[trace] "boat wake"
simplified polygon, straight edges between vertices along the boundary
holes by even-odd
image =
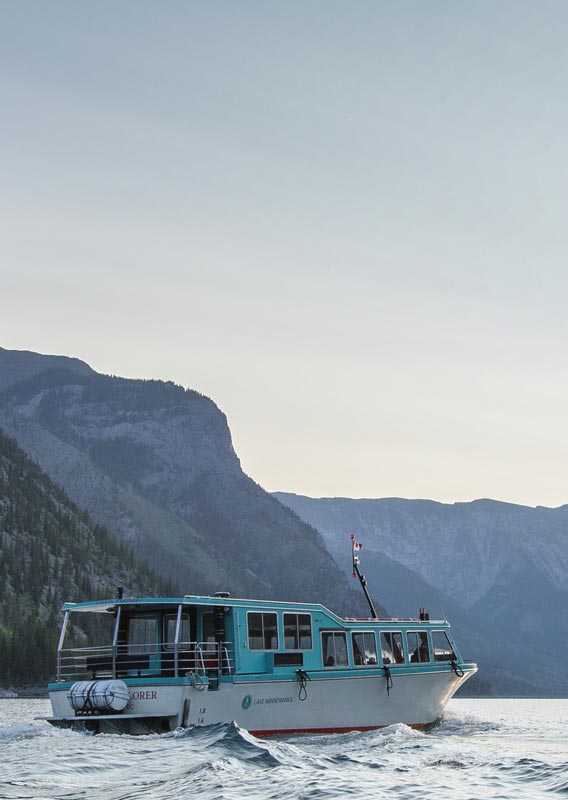
[[[333,800],[338,797],[356,800],[385,800],[396,795],[397,800],[435,800],[447,793],[455,800],[466,800],[472,797],[514,797],[518,800],[544,800],[554,795],[568,796],[568,765],[562,757],[559,737],[541,724],[541,736],[514,714],[496,721],[460,711],[447,714],[435,729],[421,732],[401,723],[372,731],[322,735],[298,735],[265,739],[256,737],[234,722],[135,737],[115,734],[92,735],[23,722],[0,728],[1,767],[0,772],[0,797],[9,800],[144,800],[183,800],[195,796],[209,800]]]
[[[179,729],[173,732],[160,735],[160,739],[172,738],[178,740],[190,742],[192,747],[202,750],[225,750],[232,758],[236,758],[246,761],[254,760],[257,764],[262,763],[266,767],[279,766],[284,762],[274,754],[278,750],[263,740],[257,739],[245,729],[239,727],[236,722],[232,722],[188,729]]]
[[[53,735],[51,731],[47,727],[29,724],[22,724],[3,727],[0,728],[0,747],[12,741],[18,741],[31,739]]]
[[[472,714],[455,712],[446,710],[440,722],[429,730],[429,735],[440,736],[471,736],[488,732],[499,731],[502,726],[498,722],[484,720]]]

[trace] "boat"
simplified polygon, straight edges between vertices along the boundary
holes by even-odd
[[[64,618],[58,645],[55,681],[48,685],[53,715],[46,720],[54,725],[103,733],[147,734],[232,722],[258,736],[366,731],[401,722],[418,729],[435,724],[458,688],[478,670],[476,664],[462,659],[446,620],[432,620],[423,608],[417,618],[379,618],[360,570],[359,545],[352,534],[353,575],[359,578],[371,612],[368,618],[341,617],[321,604],[233,598],[225,591],[214,595],[161,598],[124,597],[121,589],[113,599],[63,604]]]

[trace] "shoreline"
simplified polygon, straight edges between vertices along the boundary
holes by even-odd
[[[49,699],[47,688],[42,686],[43,687],[29,687],[9,689],[10,690],[0,689],[0,700],[21,699]]]

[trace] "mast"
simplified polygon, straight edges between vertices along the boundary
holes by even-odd
[[[352,549],[353,578],[358,577],[366,599],[370,608],[372,619],[378,619],[378,615],[375,608],[367,588],[367,582],[364,575],[362,575],[359,568],[360,562],[360,558],[356,553],[360,550],[362,546],[360,543],[356,542],[354,534],[350,534]]]

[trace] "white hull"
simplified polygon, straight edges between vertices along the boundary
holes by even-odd
[[[150,681],[145,685],[130,686],[131,698],[123,713],[114,715],[77,716],[70,706],[65,689],[50,691],[55,724],[65,725],[82,724],[100,730],[136,732],[139,727],[158,731],[236,721],[238,725],[258,735],[270,735],[297,732],[334,732],[371,729],[401,722],[417,728],[431,724],[440,718],[448,701],[463,682],[474,673],[473,668],[460,677],[452,670],[397,674],[393,676],[393,684],[388,695],[386,679],[382,673],[370,676],[312,676],[306,687],[306,696],[302,701],[299,682],[287,680],[243,680],[221,683],[218,690],[195,687],[186,681],[175,684],[160,685]]]

